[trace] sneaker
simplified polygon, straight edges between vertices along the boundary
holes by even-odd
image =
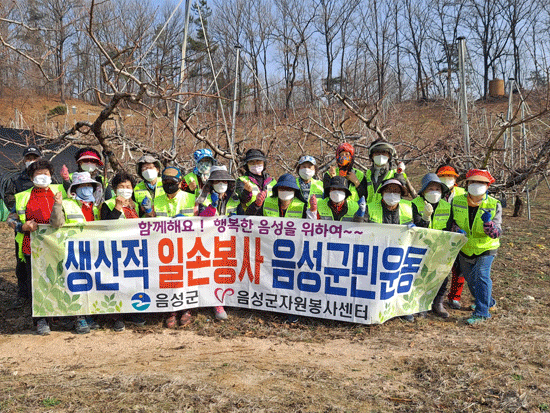
[[[472,325],[474,325],[482,322],[486,320],[487,318],[488,317],[484,317],[472,315],[471,317],[466,320],[467,324]]]
[[[471,310],[474,311],[475,311],[476,307],[475,303],[474,305],[473,303],[470,307]],[[488,311],[494,311],[496,307],[496,304],[494,305],[488,309],[490,310]]]
[[[91,330],[96,330],[100,328],[100,325],[96,322],[94,318],[90,316],[86,316],[85,319],[86,322]]]
[[[37,321],[36,333],[39,335],[49,335],[51,331],[47,321],[45,318],[42,318]]]
[[[167,328],[172,329],[176,328],[177,321],[176,318],[176,313],[170,313],[168,317],[165,320],[165,324]]]
[[[456,310],[460,310],[462,308],[459,300],[449,300],[448,303],[449,307]]]
[[[125,324],[123,320],[121,319],[117,319],[114,323],[113,327],[113,331],[118,332],[124,331],[125,329]]]
[[[75,322],[75,330],[77,334],[86,334],[90,333],[90,328],[87,323],[85,318],[83,317],[77,317],[76,321]]]
[[[408,322],[414,322],[414,315],[409,314],[409,315],[402,316],[401,318]]]
[[[192,316],[190,312],[188,311],[184,311],[180,318],[179,323],[181,327],[185,327],[191,324],[192,320]]]
[[[225,311],[223,306],[217,306],[215,307],[214,308],[215,318],[218,320],[226,320],[228,317],[226,312]]]
[[[127,322],[136,326],[137,326],[141,327],[145,325],[146,322],[144,318],[138,314],[133,314],[128,317]]]

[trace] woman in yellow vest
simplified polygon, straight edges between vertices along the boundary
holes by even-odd
[[[421,184],[420,195],[412,201],[413,222],[417,226],[427,228],[442,230],[450,230],[450,223],[451,205],[444,199],[450,190],[447,187],[439,178],[435,173],[428,173],[422,179]],[[445,309],[443,305],[448,280],[445,278],[432,304],[432,312],[436,315],[443,318],[448,318],[449,314]]]
[[[235,187],[235,180],[227,171],[226,166],[215,166],[212,167],[208,181],[204,185],[196,202],[200,216],[235,215],[239,204],[239,200],[232,197]]]
[[[299,186],[302,200],[308,202],[311,195],[315,195],[317,199],[323,198],[324,194],[323,182],[314,178],[316,171],[316,161],[314,157],[307,155],[299,157],[296,167],[296,171],[298,174],[297,183]]]
[[[307,211],[307,204],[300,199],[300,188],[296,182],[296,178],[292,175],[287,173],[282,175],[278,180],[272,191],[273,196],[267,196],[267,191],[265,190],[259,193],[256,197],[254,203],[250,205],[246,211],[246,215],[251,215],[275,217],[296,218],[305,218],[308,216]],[[317,207],[316,202],[313,202],[312,209]]]
[[[501,234],[502,210],[501,202],[487,194],[488,188],[495,180],[487,170],[471,169],[466,175],[467,194],[456,196],[452,203],[452,213],[453,225],[466,233],[468,241],[459,254],[460,266],[471,293],[475,301],[471,317],[467,319],[467,323],[471,325],[481,322],[490,317],[490,308],[496,305],[492,293],[491,267],[500,244],[499,238]]]
[[[163,194],[162,180],[159,175],[162,169],[162,166],[159,160],[150,155],[143,155],[138,161],[136,165],[136,174],[141,180],[134,188],[134,197],[135,201],[140,208],[139,209],[140,216],[144,216],[145,212],[141,205],[141,204],[146,197],[150,199],[153,206],[154,204],[155,198]]]
[[[111,185],[115,193],[116,198],[112,198],[104,202],[101,207],[100,214],[102,220],[138,218],[138,208],[136,202],[132,199],[135,189],[135,180],[130,174],[123,170],[121,170],[111,179]]]
[[[52,185],[53,167],[50,162],[44,159],[38,159],[27,168],[28,175],[34,185],[30,188],[15,194],[15,211],[8,218],[7,223],[16,231],[16,240],[18,247],[18,256],[24,264],[21,269],[21,280],[18,279],[20,290],[24,297],[30,301],[32,297],[31,278],[31,257],[30,234],[38,229],[38,224],[49,224],[54,204],[56,199],[61,199],[64,192],[62,185]],[[50,333],[50,327],[47,318],[32,319],[36,326],[36,332],[40,335],[46,335]]]
[[[348,221],[353,221],[356,213],[358,212],[359,207],[357,202],[350,199],[351,195],[351,191],[348,188],[348,182],[344,177],[336,176],[331,178],[325,198],[318,201],[317,204],[317,209],[318,219],[325,220]]]
[[[243,162],[243,167],[245,171],[244,175],[239,177],[236,183],[235,192],[240,201],[237,214],[242,216],[247,209],[255,200],[257,195],[261,192],[265,191],[267,196],[271,196],[273,187],[277,182],[265,171],[267,159],[263,151],[256,149],[249,149],[246,153]]]
[[[441,180],[450,190],[445,197],[446,202],[452,203],[455,196],[462,195],[466,193],[464,188],[457,186],[456,180],[460,176],[451,165],[445,164],[438,168],[436,173]],[[457,257],[451,271],[451,284],[447,298],[449,306],[454,309],[460,309],[461,307],[460,301],[465,281],[460,270],[459,259]]]
[[[362,217],[361,221],[365,222],[404,225],[414,225],[412,221],[412,209],[410,201],[403,199],[407,192],[405,185],[402,179],[392,178],[381,183],[379,190],[381,198],[366,205],[365,215]],[[360,210],[365,207],[360,206]]]

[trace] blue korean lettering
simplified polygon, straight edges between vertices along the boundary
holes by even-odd
[[[286,239],[277,239],[273,245],[273,252],[275,257],[280,259],[272,259],[273,277],[273,288],[283,288],[292,290],[294,287],[294,271],[296,267],[296,261],[289,261],[289,259],[293,258],[295,253],[295,246],[293,241]]]
[[[304,264],[308,265],[309,269],[313,269],[314,265],[313,261],[310,255],[310,242],[306,239],[303,246],[302,255],[298,262],[298,268],[301,268]],[[313,258],[317,259],[316,260],[315,267],[316,272],[321,270],[322,248],[322,242],[317,242],[317,246],[315,250],[313,250]]]
[[[376,299],[376,291],[359,289],[357,286],[358,279],[359,277],[353,275],[369,276],[369,254],[370,246],[354,244],[353,246],[352,261],[352,271],[350,296],[367,299]],[[370,284],[374,286],[376,285],[376,275],[378,255],[378,246],[373,246],[372,249],[371,271]]]
[[[143,289],[148,289],[149,287],[149,276],[148,269],[138,269],[134,270],[124,270],[124,278],[142,278],[143,280]]]
[[[101,278],[101,272],[97,271],[95,274],[96,290],[99,291],[118,291],[119,289],[119,284],[117,283],[102,283]]]
[[[94,263],[94,268],[97,268],[96,269],[103,264],[110,269],[112,264],[109,259],[105,249],[105,244],[103,240],[99,240],[101,241],[98,241],[98,252],[96,261]]]
[[[74,241],[70,240],[69,242],[68,240],[67,251],[67,258],[65,264],[65,268],[68,270],[73,265],[75,269],[79,269],[78,261],[76,258],[76,256],[74,248]]]
[[[345,268],[325,267],[324,274],[328,275],[325,279],[325,293],[327,294],[345,296],[347,295],[347,289],[343,287],[337,287],[333,284],[337,284],[341,282],[340,277],[349,277],[349,268]],[[349,244],[337,243],[333,243],[329,242],[327,245],[327,251],[335,251],[342,252],[342,260],[331,260],[337,254],[331,254],[329,257],[331,262],[338,262],[338,265],[347,266],[349,259]]]
[[[92,278],[90,274],[86,272],[73,272],[68,274],[67,281],[69,290],[74,293],[81,292],[86,292],[91,290],[93,286],[93,282]]]
[[[303,291],[315,293],[319,292],[321,288],[321,278],[319,274],[311,272],[299,272],[297,279],[297,286],[300,291]]]
[[[399,271],[403,259],[404,253],[403,249],[398,247],[387,247],[382,254],[382,264],[385,271],[380,272],[381,287],[380,300],[386,300],[392,297],[395,293],[394,281],[398,279],[399,275]],[[397,260],[394,259],[395,256]]]

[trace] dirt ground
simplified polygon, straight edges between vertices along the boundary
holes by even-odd
[[[550,207],[548,193],[537,195],[533,207],[533,220],[511,217],[511,208],[506,208],[501,250],[493,266],[494,295],[498,303],[493,319],[474,327],[466,326],[467,311],[453,310],[448,320],[437,319],[432,315],[409,324],[396,318],[382,325],[368,326],[303,318],[297,324],[285,324],[286,316],[228,308],[230,319],[225,322],[214,322],[208,309],[200,310],[189,328],[172,331],[163,328],[159,317],[152,315],[144,327],[127,327],[125,332],[113,333],[108,322],[103,329],[82,336],[66,331],[54,331],[48,337],[34,335],[29,309],[11,311],[10,305],[16,294],[15,264],[12,233],[4,223],[0,227],[0,310],[0,412],[386,412],[537,412],[550,410],[550,264],[548,238]],[[470,294],[463,293],[463,306],[471,303]]]

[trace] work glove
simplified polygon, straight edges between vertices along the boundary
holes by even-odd
[[[364,217],[366,210],[366,201],[364,196],[362,196],[358,202],[359,209],[358,209],[357,213],[356,213],[358,217]]]
[[[407,223],[407,226],[409,230],[417,226],[413,223],[409,223],[408,225]]]
[[[431,218],[431,216],[433,212],[433,207],[430,203],[425,201],[424,205],[424,209],[422,215],[422,220],[429,222]]]
[[[152,202],[150,198],[146,197],[145,197],[141,203],[141,205],[146,213],[148,214],[152,212]]]
[[[219,199],[219,196],[217,192],[213,191],[212,190],[211,195],[210,193],[212,203],[210,204],[215,208],[217,208]]]
[[[317,212],[317,200],[315,195],[313,193],[310,198],[309,200],[310,210],[312,212]]]
[[[484,208],[484,212],[481,217],[481,218],[484,223],[487,223],[491,221],[491,214],[490,210],[485,210]]]
[[[403,162],[399,162],[397,166],[396,172],[399,174],[401,174],[405,171],[406,167],[404,163]]]
[[[267,191],[263,190],[265,191],[261,191],[257,196],[256,194],[255,204],[258,206],[262,206],[264,202],[267,195]]]
[[[70,176],[69,171],[66,165],[63,165],[60,172],[61,176],[64,181],[70,181]]]

